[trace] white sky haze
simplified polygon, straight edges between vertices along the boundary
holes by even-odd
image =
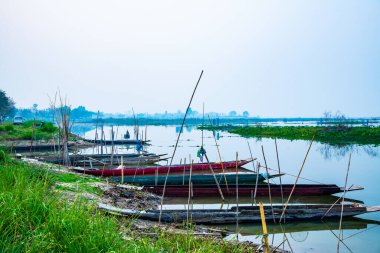
[[[201,111],[203,101],[207,111],[227,112],[233,110],[240,112],[247,110],[253,115],[265,117],[319,117],[326,111],[340,111],[349,116],[380,116],[380,0],[349,1],[345,0],[239,1],[96,1],[92,0],[70,1],[36,0],[32,1],[0,0],[0,87],[13,97],[18,107],[31,107],[34,102],[45,108],[49,102],[48,95],[53,96],[58,88],[67,96],[72,106],[84,105],[87,109],[108,112],[127,112],[133,107],[139,112],[156,112],[184,110],[200,73],[203,68],[204,74],[193,102],[193,109]]]

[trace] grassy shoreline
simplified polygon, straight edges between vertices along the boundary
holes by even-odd
[[[20,125],[14,125],[11,123],[6,123],[0,126],[0,141],[3,140],[48,140],[53,138],[58,132],[58,128],[51,123],[47,122],[43,123],[39,121],[33,122],[35,121],[28,121]]]
[[[246,126],[242,127],[238,126],[222,126],[216,127],[212,126],[208,126],[204,129],[211,130],[220,130],[225,131],[245,137],[268,138],[274,138],[292,140],[311,140],[315,134],[315,141],[334,145],[353,144],[358,144],[365,145],[369,144],[380,145],[380,127],[356,127],[334,126]]]
[[[76,183],[81,190],[92,191],[86,187],[86,183],[93,180],[74,174],[56,174],[44,168],[11,159],[4,151],[0,150],[0,207],[0,252],[252,252],[252,247],[246,245],[234,244],[211,237],[196,237],[190,233],[188,245],[186,241],[186,234],[176,234],[168,232],[161,228],[152,228],[153,235],[148,235],[132,228],[135,220],[107,215],[97,209],[95,204],[89,200],[81,198],[80,194],[71,201],[64,197],[62,187],[55,187],[60,183]]]

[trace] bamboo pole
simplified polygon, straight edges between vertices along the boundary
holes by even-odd
[[[342,222],[344,207],[344,202],[346,191],[347,184],[349,172],[351,160],[351,153],[349,156],[349,160],[346,175],[345,182],[345,186],[342,199],[341,212],[339,226],[338,242],[337,247],[337,252],[339,253],[340,247],[340,238],[343,237],[341,227],[342,229]]]
[[[94,143],[95,145],[98,138],[98,125],[99,115],[99,111],[98,109],[96,123],[95,138],[94,137],[95,141]],[[97,151],[99,154],[99,150],[97,147]],[[94,153],[95,146],[94,144],[94,148],[93,151]]]
[[[238,186],[238,152],[236,152],[236,164],[235,168],[236,174],[236,238],[238,242],[239,220],[239,203]]]
[[[250,156],[252,161],[253,171],[256,172],[255,169],[254,163],[253,162],[254,160],[251,149],[249,142],[248,140],[247,143],[249,148]]]
[[[182,121],[181,128],[177,138],[176,142],[171,159],[168,171],[166,175],[162,196],[161,200],[160,207],[159,224],[161,224],[162,209],[163,201],[165,195],[167,179],[170,172],[170,169],[175,155],[178,144],[180,137],[181,134],[183,130],[184,123],[186,119],[187,115],[189,109],[199,83],[203,74],[203,70],[202,70],[197,82],[197,83],[194,89],[188,105],[186,111],[186,112]]]
[[[104,130],[104,124],[102,124],[101,129],[101,139],[100,143],[101,145],[101,154],[103,154],[103,144]]]
[[[187,215],[186,219],[187,231],[187,239],[186,237],[187,243],[187,248],[188,250],[189,238],[189,210],[191,194],[191,184],[192,172],[193,160],[191,160],[190,168],[189,183],[189,190],[187,206]]]
[[[266,225],[265,214],[263,206],[264,205],[260,202],[259,201],[260,214],[262,225],[264,239],[265,243],[266,253],[268,253],[270,252],[269,248],[268,237],[267,227]]]
[[[285,232],[284,228],[283,228],[281,223],[279,223],[280,228],[283,234],[284,239],[285,238],[291,252],[292,253],[294,252],[292,248],[288,238]]]
[[[215,181],[218,188],[218,190],[223,201],[226,199],[224,197],[218,181],[216,177],[213,169],[209,161],[207,154],[205,154],[205,157],[211,171]]]
[[[219,146],[215,136],[213,134],[213,137],[215,144],[217,148],[219,159],[221,163],[223,175],[225,183],[227,190],[227,192],[229,192],[228,181],[227,183],[226,175],[223,173],[225,173],[224,166],[221,155],[219,148]],[[210,124],[211,125],[212,125],[211,120],[209,116],[208,114],[208,116]]]
[[[291,198],[298,181],[299,178],[303,169],[305,163],[307,158],[312,145],[315,137],[315,135],[314,135],[311,141],[306,154],[304,158],[303,162],[300,169],[295,182],[293,187],[285,204],[283,210],[282,214],[281,214],[279,222],[281,222],[282,218],[284,215],[287,207]]]
[[[203,116],[202,120],[202,124],[201,137],[202,135],[201,140],[201,148],[203,148],[204,142],[203,140],[204,136],[204,128],[203,130],[204,126],[204,104],[203,102],[203,107],[202,112]]]
[[[123,185],[124,181],[124,171],[123,160],[123,156],[121,156],[121,174],[122,178],[121,182]]]
[[[322,221],[327,214],[328,214],[335,204],[337,204],[343,197],[343,193],[342,196],[337,199],[330,207],[321,218]],[[349,190],[355,185],[351,185],[348,189]]]
[[[185,182],[185,175],[186,161],[186,157],[184,158],[184,162],[183,177],[183,186]],[[180,161],[180,165],[182,160],[182,158]]]
[[[257,170],[256,180],[254,194],[254,201],[256,205],[257,186],[258,188],[258,179],[260,175],[259,170],[260,172],[260,164],[261,163],[257,162],[257,168],[256,172]]]
[[[112,142],[111,149],[111,165],[113,165],[114,148],[114,135],[113,124],[111,127],[111,144]]]
[[[269,180],[269,174],[268,172],[266,159],[264,151],[263,144],[261,147],[264,161],[266,169],[266,172],[268,177],[267,181],[268,187],[268,193],[271,207],[272,215],[274,223],[276,223],[276,220],[275,220],[273,207],[271,195],[271,190]]]
[[[145,130],[145,138],[144,136],[146,142],[147,140],[147,125],[146,123]]]
[[[278,151],[277,142],[276,138],[274,139],[275,141],[276,155],[277,159],[278,171],[279,174],[281,174],[280,164],[279,159]],[[280,184],[281,196],[282,202],[281,201],[282,205],[284,202],[284,198],[282,184],[282,177],[280,176],[279,181],[280,179]]]

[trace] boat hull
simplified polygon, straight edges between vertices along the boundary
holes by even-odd
[[[183,172],[190,171],[190,167],[194,171],[199,171],[210,172],[210,165],[213,170],[220,170],[226,168],[231,168],[240,167],[252,161],[251,159],[246,160],[232,161],[220,163],[199,163],[191,165],[191,164],[178,165],[166,166],[144,167],[140,167],[119,169],[92,170],[85,170],[79,169],[81,170],[76,169],[76,171],[86,174],[97,176],[109,177],[113,176],[115,177],[125,175],[123,176],[138,175],[151,175],[167,173],[170,169],[170,172]]]
[[[344,189],[333,184],[298,184],[294,190],[293,195],[298,196],[316,196],[336,194],[344,191]],[[231,185],[227,188],[224,184],[220,189],[225,197],[232,196],[236,196],[237,191],[239,196],[254,196],[256,190],[256,196],[269,196],[269,189],[268,184],[258,184],[256,189],[255,185],[240,185],[237,188],[235,185]],[[193,197],[202,197],[219,196],[220,194],[218,188],[212,185],[208,186],[197,186],[192,189]],[[185,186],[168,186],[165,190],[165,197],[188,197],[189,193],[189,188]],[[270,184],[270,192],[271,196],[281,196],[288,197],[293,187],[293,184],[285,184],[281,186]],[[157,186],[152,186],[143,188],[150,192],[157,194],[162,195],[163,191],[163,187]],[[351,187],[350,191],[364,189],[360,187]],[[281,192],[281,187],[282,189],[282,195]]]
[[[142,212],[126,209],[122,209],[103,204],[99,204],[100,208],[112,213],[127,216],[132,216],[155,221],[160,220],[164,222],[172,222],[179,223],[186,222],[190,216],[193,223],[208,224],[223,224],[239,222],[244,223],[261,223],[261,219],[259,206],[244,206],[234,207],[224,210],[216,209],[188,210],[161,210],[149,210]],[[284,207],[283,205],[264,206],[265,218],[267,222],[278,222],[282,216],[282,222],[302,220],[319,220],[323,219],[338,220],[342,217],[347,218],[366,213],[380,211],[380,207],[367,207],[360,205],[353,205],[345,204],[342,209],[342,205],[289,205],[286,210],[283,217],[282,215]]]
[[[166,185],[188,185],[190,174],[184,174],[182,175],[169,175],[168,177],[164,176],[137,176],[115,177],[111,177],[111,180],[119,182],[124,183],[136,184],[146,186],[163,186],[166,181]],[[236,173],[215,174],[215,176],[212,174],[197,174],[191,176],[191,181],[193,186],[204,185],[214,185],[216,188],[216,181],[221,185],[225,185],[225,181],[227,181],[227,184],[236,184]],[[239,173],[238,180],[239,185],[250,184],[256,181],[257,173]],[[259,183],[267,179],[283,175],[281,174],[269,175],[265,173],[260,173],[258,179]]]

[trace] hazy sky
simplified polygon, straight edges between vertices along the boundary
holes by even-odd
[[[50,98],[59,88],[73,106],[84,105],[89,109],[110,112],[127,112],[133,107],[138,112],[184,111],[201,70],[205,71],[192,107],[200,112],[204,101],[207,111],[227,112],[233,110],[240,112],[247,110],[253,115],[265,117],[321,116],[324,111],[340,111],[349,116],[380,116],[380,0],[350,0],[248,1],[109,1],[80,0],[70,1],[36,0],[30,1],[0,0],[0,88],[6,91],[16,102],[18,107],[31,107],[34,102],[46,108]]]

